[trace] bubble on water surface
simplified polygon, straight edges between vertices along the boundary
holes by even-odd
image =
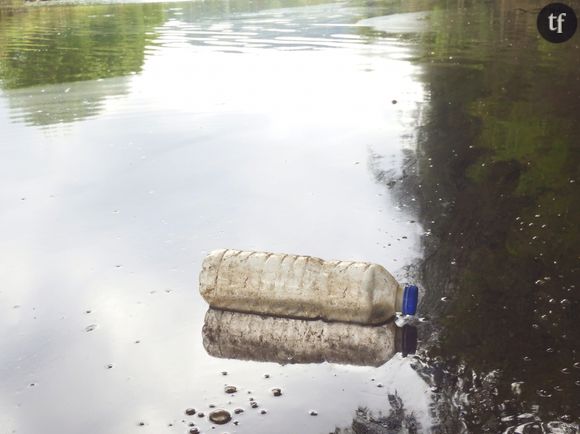
[[[538,389],[536,392],[537,395],[543,398],[548,398],[552,397],[552,394],[546,390],[544,389]]]

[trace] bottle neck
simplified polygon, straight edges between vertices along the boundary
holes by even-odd
[[[415,354],[417,347],[417,327],[406,325],[401,328],[395,326],[395,351],[401,353],[403,357],[405,357],[410,354]]]
[[[402,312],[403,302],[404,290],[403,286],[399,285],[398,285],[396,293],[395,302],[395,312]]]

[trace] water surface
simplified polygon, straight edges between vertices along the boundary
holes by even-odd
[[[534,28],[536,3],[507,4],[392,2],[208,2],[185,3],[39,4],[0,9],[0,228],[0,425],[5,431],[74,433],[187,432],[189,421],[210,432],[208,420],[183,415],[188,406],[208,413],[210,405],[247,410],[217,432],[263,433],[390,432],[515,432],[577,432],[580,413],[580,338],[574,312],[578,307],[578,165],[579,53],[577,38],[557,47],[538,39]],[[221,246],[380,262],[402,281],[417,280],[423,294],[418,357],[396,355],[379,368],[348,363],[280,363],[266,357],[215,358],[205,351],[201,334],[207,307],[197,292],[197,277],[204,254]],[[237,385],[239,392],[232,396],[223,393],[225,384]],[[282,387],[283,396],[273,397],[271,387]],[[248,397],[254,397],[261,407],[251,410]]]

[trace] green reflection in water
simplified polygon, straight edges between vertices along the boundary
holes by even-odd
[[[166,47],[172,41],[159,41],[162,26],[172,20],[177,27],[184,25],[191,30],[198,26],[208,27],[216,23],[232,22],[248,13],[284,6],[295,7],[319,4],[324,1],[294,0],[288,3],[277,0],[262,0],[251,2],[247,0],[133,4],[60,4],[52,3],[27,5],[8,0],[0,6],[0,86],[9,102],[12,119],[31,125],[44,126],[81,120],[99,114],[106,98],[126,95],[129,91],[129,75],[141,73],[147,55]],[[188,42],[199,43],[200,36],[193,35]]]
[[[424,310],[433,313],[436,336],[427,357],[441,357],[443,362],[430,363],[434,381],[448,397],[447,418],[442,423],[448,432],[457,432],[461,420],[471,432],[498,432],[515,423],[508,418],[531,410],[544,420],[577,420],[580,415],[580,370],[573,367],[580,359],[580,334],[576,313],[580,304],[577,289],[578,276],[580,203],[578,185],[580,181],[579,125],[580,101],[580,51],[575,43],[554,45],[537,38],[535,3],[462,3],[458,6],[436,6],[431,15],[431,25],[439,31],[420,36],[423,51],[419,56],[425,72],[423,78],[430,100],[425,120],[420,128],[418,176],[406,181],[406,187],[420,198],[422,221],[432,235],[426,237],[427,256],[420,268],[427,291]],[[459,409],[450,397],[458,391],[466,396],[467,404]]]
[[[156,27],[163,23],[165,14],[161,4],[119,4],[115,5],[82,5],[22,6],[15,8],[1,8],[5,13],[0,16],[0,86],[8,100],[13,118],[31,125],[45,126],[57,123],[66,123],[84,119],[99,113],[106,98],[127,94],[129,80],[123,77],[140,72],[145,60],[145,49],[154,42]],[[98,83],[98,79],[109,79]]]
[[[3,89],[13,89],[31,86],[120,76],[140,71],[145,58],[144,49],[153,41],[155,27],[163,23],[164,17],[163,7],[159,4],[120,4],[118,5],[106,5],[34,7],[27,7],[12,16],[3,18],[0,27],[0,77]]]

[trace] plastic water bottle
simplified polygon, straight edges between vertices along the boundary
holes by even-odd
[[[200,293],[212,308],[277,316],[349,322],[363,324],[381,324],[394,317],[396,311],[405,315],[415,315],[419,290],[412,284],[403,288],[383,266],[371,263],[348,261],[325,261],[316,257],[223,249],[211,252],[203,261],[200,277]]]
[[[273,362],[281,364],[308,363],[320,363],[324,362],[365,366],[381,366],[399,352],[405,355],[415,353],[417,338],[416,330],[413,326],[398,327],[392,322],[379,326],[367,326],[338,322],[329,323],[319,320],[303,320],[217,310],[210,308],[206,314],[203,329],[203,344],[209,355],[220,358]]]

